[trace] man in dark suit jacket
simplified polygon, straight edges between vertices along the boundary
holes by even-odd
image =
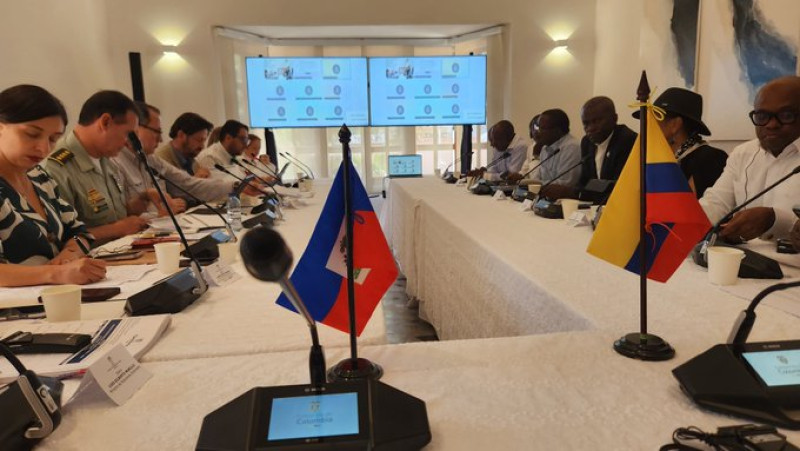
[[[600,96],[589,99],[583,106],[581,112],[581,118],[586,135],[581,140],[582,163],[578,189],[561,186],[549,186],[547,196],[552,199],[565,198],[583,198],[584,189],[588,182],[593,179],[616,181],[619,177],[637,137],[636,133],[623,124],[617,124],[618,118],[613,101],[609,97]]]

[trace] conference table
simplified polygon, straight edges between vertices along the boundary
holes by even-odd
[[[655,449],[670,441],[673,429],[693,425],[712,432],[719,426],[744,423],[748,421],[700,410],[681,391],[670,370],[726,338],[736,316],[748,304],[750,295],[770,282],[741,280],[735,287],[720,288],[709,284],[704,270],[686,261],[667,284],[649,283],[650,331],[669,341],[676,349],[676,358],[663,362],[644,362],[621,357],[612,350],[612,342],[625,333],[639,331],[638,277],[584,253],[592,232],[587,227],[568,227],[563,220],[547,220],[519,210],[517,203],[476,196],[434,178],[392,180],[381,219],[399,265],[407,278],[407,292],[420,301],[420,314],[432,322],[442,341],[394,345],[365,343],[359,354],[385,367],[384,382],[426,401],[433,439],[427,450],[538,450]],[[192,310],[174,316],[171,330],[143,359],[143,366],[154,374],[151,380],[122,407],[99,397],[82,395],[65,406],[63,424],[39,446],[45,450],[144,449],[193,449],[205,415],[253,387],[308,383],[308,350],[288,346],[281,349],[246,348],[242,342],[249,333],[266,338],[256,319],[244,319],[230,349],[188,352],[191,337],[206,342],[203,320],[219,328],[226,320],[214,321],[227,304],[242,303],[237,295],[217,302],[215,294]],[[789,305],[797,302],[794,293],[786,292],[773,303],[761,304],[751,341],[793,339],[800,321]],[[348,357],[347,347],[329,344],[326,336],[323,340],[329,365]],[[246,316],[259,314],[255,300],[244,309]],[[800,432],[780,430],[795,443],[800,443]],[[784,266],[787,276],[798,276],[797,268]],[[306,331],[296,318],[298,337]],[[294,251],[306,243],[290,244]]]

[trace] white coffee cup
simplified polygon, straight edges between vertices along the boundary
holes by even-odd
[[[441,178],[442,172],[440,171],[442,170],[438,168],[434,170],[434,174],[437,178]]]
[[[231,265],[236,261],[239,250],[238,243],[234,242],[227,242],[223,243],[218,243],[219,261],[227,265]]]
[[[578,210],[579,201],[575,199],[561,199],[561,203],[563,214],[564,219],[567,220],[571,217],[574,212]]]
[[[453,176],[454,178],[459,179],[461,178],[461,174],[460,170],[453,170]]]
[[[60,285],[43,289],[40,294],[44,307],[47,321],[51,322],[76,321],[81,319],[81,287],[77,285]]]
[[[538,194],[541,188],[541,184],[531,184],[527,185],[528,189],[529,192],[534,194]]]
[[[717,285],[731,285],[737,283],[739,268],[742,260],[745,254],[741,249],[719,246],[713,246],[707,248],[708,273],[710,282]]]
[[[309,192],[313,190],[313,180],[311,179],[303,179],[298,183],[299,191],[302,192]]]
[[[175,272],[179,269],[179,264],[181,244],[177,242],[167,242],[163,243],[158,243],[154,245],[158,267],[160,271],[166,274],[171,274]]]

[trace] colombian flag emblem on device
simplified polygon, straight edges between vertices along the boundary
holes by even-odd
[[[647,278],[666,283],[694,246],[704,235],[710,227],[708,219],[698,202],[662,133],[650,107],[648,108],[647,119],[646,204],[647,253]],[[591,254],[639,275],[640,266],[639,255],[640,238],[639,227],[640,205],[640,141],[637,139],[605,209],[587,250]]]
[[[344,186],[343,162],[339,168],[322,212],[307,247],[290,278],[313,318],[317,321],[345,332],[349,332],[346,256]],[[351,166],[350,173],[354,215],[354,268],[356,316],[356,334],[360,335],[382,297],[397,278],[398,272],[391,252],[365,189],[355,169]],[[283,294],[276,300],[279,305],[294,311],[287,297]]]

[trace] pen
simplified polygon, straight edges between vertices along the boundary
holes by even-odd
[[[86,255],[88,256],[90,252],[90,251],[79,237],[77,235],[73,237],[73,238],[82,252]]]

